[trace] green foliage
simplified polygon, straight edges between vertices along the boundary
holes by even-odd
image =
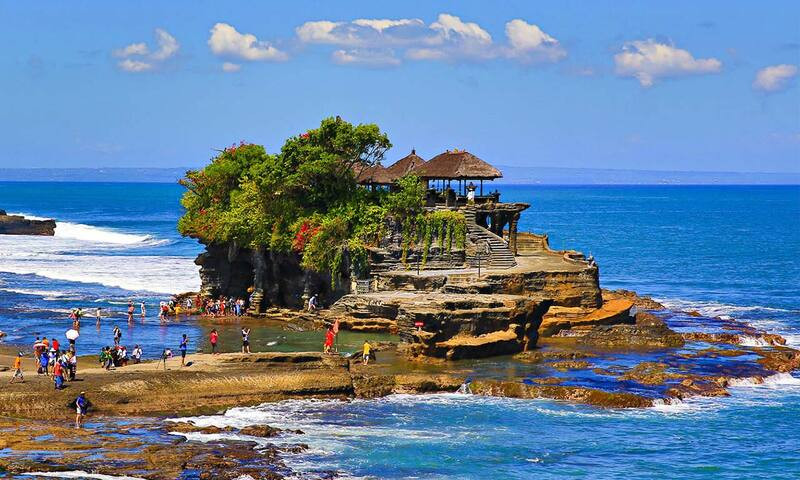
[[[236,243],[244,247],[267,247],[274,251],[299,253],[304,268],[320,272],[330,272],[334,285],[349,268],[359,277],[368,270],[368,248],[377,246],[386,235],[389,217],[398,223],[403,234],[402,261],[406,264],[409,250],[416,244],[424,245],[422,263],[427,262],[429,251],[434,241],[450,253],[454,244],[463,250],[466,231],[463,215],[449,211],[424,212],[425,185],[415,176],[401,178],[392,192],[379,191],[373,192],[358,187],[354,173],[378,163],[391,145],[386,135],[375,125],[354,125],[336,118],[322,120],[319,127],[288,139],[277,154],[268,154],[263,146],[243,143],[221,150],[204,169],[188,172],[180,182],[187,189],[180,201],[186,210],[177,226],[181,234],[197,238],[207,244]]]
[[[435,238],[442,251],[446,250],[448,254],[452,253],[454,243],[458,249],[463,249],[465,244],[466,236],[466,223],[463,214],[454,211],[446,210],[440,210],[428,213],[418,216],[417,227],[423,247],[422,256],[422,266],[426,265],[429,255],[429,251]]]

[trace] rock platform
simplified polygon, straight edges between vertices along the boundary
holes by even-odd
[[[412,357],[417,357],[422,355],[450,359],[483,357],[504,354],[517,353],[535,345],[538,338],[538,329],[544,314],[552,303],[548,300],[539,301],[528,296],[500,294],[465,294],[397,291],[345,295],[331,307],[331,313],[343,322],[358,322],[365,319],[393,323],[403,341],[405,353]]]
[[[51,236],[55,234],[56,223],[55,220],[35,220],[27,219],[20,215],[8,215],[5,210],[0,210],[0,234],[9,235],[28,235]]]

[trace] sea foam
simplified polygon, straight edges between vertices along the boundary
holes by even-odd
[[[137,255],[138,249],[157,246],[170,242],[165,239],[158,239],[150,235],[121,232],[112,229],[58,221],[55,236],[0,236],[0,272],[19,274],[30,274],[51,279],[103,285],[132,291],[170,294],[197,290],[200,285],[198,269],[192,258],[179,256]],[[59,298],[55,295],[45,295],[50,298]],[[35,294],[31,291],[17,293]]]

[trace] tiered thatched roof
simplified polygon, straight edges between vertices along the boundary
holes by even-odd
[[[387,171],[393,182],[403,177],[416,168],[426,163],[425,160],[417,155],[414,149],[412,149],[411,153],[396,162],[392,165],[386,168]]]
[[[359,184],[366,185],[390,185],[393,183],[393,179],[388,173],[386,168],[381,165],[376,165],[364,168],[361,172],[357,174],[356,179]]]
[[[411,173],[423,179],[460,179],[489,180],[502,177],[502,173],[491,165],[472,154],[463,150],[447,151],[438,155],[422,165],[414,169]]]

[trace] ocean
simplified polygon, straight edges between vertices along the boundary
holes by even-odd
[[[291,456],[290,464],[311,477],[333,469],[345,478],[663,478],[797,478],[800,474],[800,377],[781,373],[760,384],[742,380],[727,398],[703,398],[641,410],[607,410],[546,400],[521,400],[448,394],[412,396],[398,395],[376,400],[296,400],[230,410],[224,414],[195,418],[197,424],[241,426],[258,423],[303,430],[305,434],[285,441],[308,443],[308,452]],[[551,186],[499,185],[502,200],[531,203],[530,209],[523,213],[519,229],[549,234],[552,249],[572,248],[594,256],[600,266],[602,287],[630,289],[653,297],[677,310],[695,310],[708,317],[730,317],[785,336],[791,345],[800,348],[800,186]],[[91,314],[78,342],[80,353],[94,352],[111,341],[111,328],[119,323],[125,342],[143,344],[146,356],[153,358],[166,346],[176,347],[181,333],[189,334],[194,346],[201,347],[208,329],[191,318],[162,324],[155,318],[157,304],[173,293],[197,289],[199,282],[194,258],[202,246],[176,233],[181,187],[167,184],[33,183],[0,183],[0,209],[59,220],[56,237],[0,237],[0,329],[8,334],[5,342],[28,344],[39,335],[64,336],[70,309],[79,306]],[[264,329],[256,349],[294,349],[316,344],[316,336]],[[128,300],[146,303],[148,317],[128,326],[123,313]],[[217,440],[219,436],[188,435],[195,441]],[[98,327],[92,315],[98,306],[104,315]]]

